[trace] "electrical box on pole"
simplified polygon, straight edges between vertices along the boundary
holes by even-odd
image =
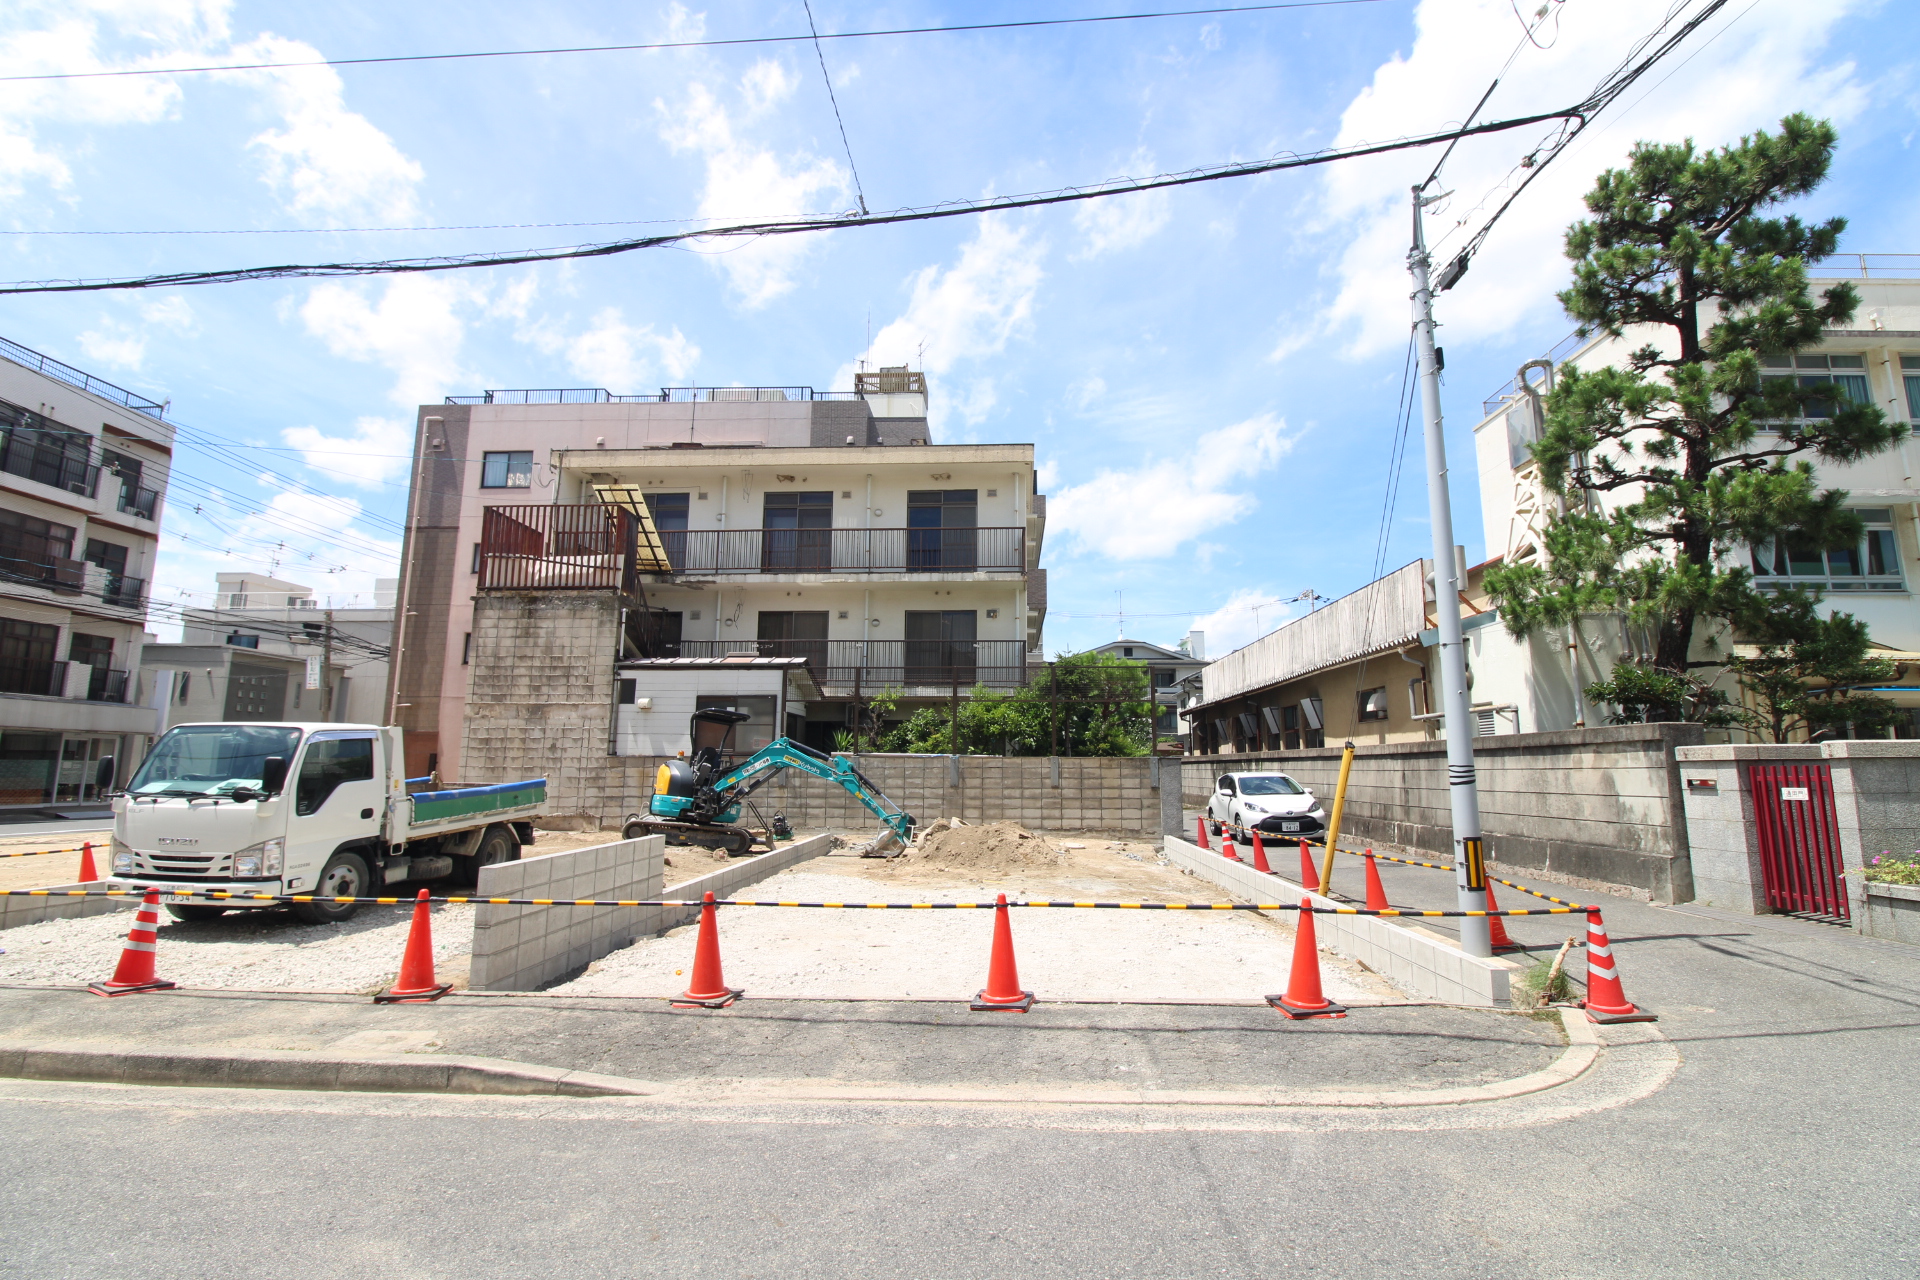
[[[1480,822],[1459,602],[1465,585],[1463,570],[1455,556],[1439,385],[1440,362],[1435,342],[1428,260],[1421,221],[1424,205],[1440,198],[1422,196],[1423,187],[1413,188],[1413,237],[1408,261],[1413,280],[1413,323],[1418,355],[1427,462],[1434,572],[1434,602],[1439,638],[1439,704],[1446,746],[1448,784],[1459,909],[1484,911],[1487,907],[1485,851]],[[1492,955],[1489,926],[1486,917],[1460,918],[1461,947],[1466,954],[1483,957]],[[1449,270],[1447,284],[1464,274],[1464,268]]]

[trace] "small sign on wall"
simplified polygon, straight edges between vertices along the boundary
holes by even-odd
[[[1780,797],[1782,801],[1806,801],[1810,800],[1809,788],[1803,787],[1782,786],[1780,790]]]
[[[322,659],[318,656],[311,656],[306,658],[305,681],[304,686],[305,690],[318,690],[321,686],[321,673]]]
[[[1685,783],[1689,794],[1717,794],[1717,778],[1687,778]]]

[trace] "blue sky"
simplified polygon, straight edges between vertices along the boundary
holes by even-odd
[[[0,301],[0,334],[171,403],[189,437],[169,511],[156,599],[204,604],[215,571],[274,568],[343,602],[394,570],[413,405],[491,387],[801,384],[842,390],[862,353],[929,371],[937,440],[1035,442],[1049,498],[1050,652],[1112,639],[1122,597],[1130,636],[1168,641],[1199,625],[1219,652],[1303,607],[1268,604],[1310,590],[1334,598],[1372,575],[1407,328],[1406,192],[1434,157],[1413,153],[1075,206],[734,245],[702,244],[566,265],[343,281],[280,281],[156,292],[13,296]],[[0,85],[0,278],[20,280],[557,245],[733,219],[851,209],[855,187],[811,44]],[[1335,7],[1030,30],[831,41],[824,47],[867,205],[875,210],[1042,189],[1426,131],[1460,119],[1512,55],[1488,114],[1508,117],[1576,100],[1667,12],[1672,0],[1555,0],[1529,40],[1513,0],[1387,0]],[[1467,279],[1440,303],[1458,537],[1482,551],[1469,435],[1483,397],[1571,328],[1551,296],[1567,276],[1558,241],[1592,178],[1640,137],[1722,143],[1795,109],[1834,117],[1843,137],[1835,176],[1802,211],[1849,216],[1854,251],[1920,251],[1913,181],[1919,12],[1870,0],[1736,0],[1546,171],[1495,230]],[[0,65],[13,74],[802,33],[800,4],[251,4],[204,0],[16,0],[0,18]],[[815,3],[823,32],[1127,11],[1089,1],[853,4]],[[1546,128],[1462,143],[1430,234],[1461,239]],[[1417,437],[1385,557],[1390,568],[1424,553],[1428,540]],[[75,232],[222,231],[217,235],[49,235]]]

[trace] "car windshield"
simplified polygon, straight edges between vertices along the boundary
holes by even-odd
[[[264,761],[273,755],[291,761],[301,736],[300,730],[273,726],[224,724],[176,727],[161,738],[129,784],[128,793],[138,796],[183,795],[226,795],[240,788],[260,788]]]
[[[1245,795],[1303,795],[1305,790],[1287,775],[1254,775],[1242,776],[1239,780],[1239,791]]]

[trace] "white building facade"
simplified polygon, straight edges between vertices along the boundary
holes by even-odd
[[[158,732],[158,714],[144,699],[138,676],[174,434],[163,405],[0,338],[0,809],[97,802],[97,761],[113,755],[122,783]]]

